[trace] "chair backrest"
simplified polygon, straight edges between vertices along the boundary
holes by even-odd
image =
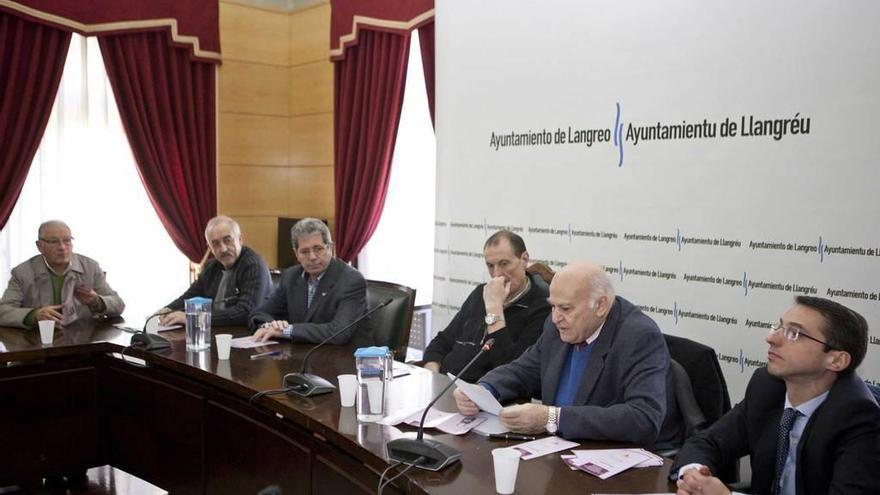
[[[414,310],[416,289],[388,282],[367,280],[367,302],[370,309],[391,297],[392,303],[372,314],[370,319],[373,335],[374,346],[388,346],[394,353],[395,359],[405,360]]]
[[[717,358],[715,351],[710,347],[686,338],[665,334],[664,335],[671,358],[678,362],[685,371],[690,379],[695,398],[706,419],[706,426],[711,425],[731,408],[730,399],[726,383]]]
[[[695,402],[704,417],[703,428],[708,428],[731,408],[730,399],[726,383],[715,351],[710,347],[686,338],[664,334],[668,350],[673,361],[678,364],[688,377]],[[739,478],[738,460],[734,460],[727,465],[719,467],[719,472],[715,474],[726,483],[736,482]],[[684,418],[687,430],[688,413],[679,401],[679,408]],[[677,374],[675,365],[671,365],[671,371]],[[690,432],[685,434],[690,437]]]
[[[543,263],[539,262],[535,262],[531,264],[526,268],[526,272],[535,274],[539,276],[549,285],[556,273],[547,265]]]
[[[673,385],[675,398],[678,408],[683,420],[683,425],[685,429],[684,438],[686,440],[704,428],[706,424],[706,419],[695,397],[690,378],[682,365],[673,359],[670,359],[670,367],[673,379]]]

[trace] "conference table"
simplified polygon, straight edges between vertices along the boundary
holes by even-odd
[[[170,349],[149,352],[128,347],[132,333],[113,326],[118,320],[81,320],[55,332],[53,345],[41,345],[38,331],[0,327],[0,485],[109,464],[176,494],[254,494],[269,485],[278,485],[285,494],[335,494],[376,493],[380,474],[390,465],[385,453],[386,441],[414,434],[416,428],[357,422],[353,407],[341,407],[337,392],[306,398],[293,395],[265,396],[249,403],[255,392],[279,388],[284,374],[299,371],[303,357],[312,346],[287,342],[255,349],[233,349],[230,360],[218,360],[215,347],[201,352],[186,351],[184,330],[161,333],[173,344]],[[567,467],[556,453],[520,463],[515,492],[529,494],[650,493],[675,491],[666,480],[671,463],[667,460],[663,467],[632,469],[604,481]],[[411,469],[385,489],[384,493],[470,494],[495,492],[491,449],[520,442],[492,440],[473,433],[457,436],[426,430],[426,435],[461,450],[461,461],[439,472]],[[449,378],[418,367],[395,362],[395,379],[388,384],[388,411],[423,406],[447,384]],[[312,353],[309,371],[335,382],[336,375],[355,372],[351,348],[327,345]],[[449,391],[435,406],[441,410],[454,411],[454,402]],[[580,448],[612,448],[626,445],[604,442],[584,442]],[[214,328],[214,333],[249,334],[246,328]],[[251,360],[250,355],[268,350],[279,350],[281,355]]]

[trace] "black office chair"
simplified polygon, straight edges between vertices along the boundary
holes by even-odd
[[[370,325],[372,329],[374,346],[388,346],[394,353],[395,360],[405,360],[413,317],[416,289],[388,282],[367,280],[367,302],[370,309],[391,297],[393,302],[370,316]]]
[[[731,408],[730,399],[726,383],[715,351],[710,347],[686,338],[664,334],[668,350],[673,362],[679,366],[672,365],[673,380],[677,403],[685,425],[685,439],[703,429],[709,427]],[[738,478],[738,462],[719,469],[718,477],[728,483],[736,482]],[[687,392],[686,382],[681,375],[682,371],[689,382],[691,393]],[[695,404],[703,418],[702,423],[694,410]],[[694,403],[688,397],[692,396]]]
[[[673,359],[671,359],[670,366],[673,377],[674,396],[680,413],[683,419],[684,433],[685,441],[706,427],[706,419],[696,399],[690,378],[682,365]]]
[[[726,383],[715,351],[710,347],[698,342],[686,338],[665,334],[664,335],[671,358],[678,362],[685,371],[690,379],[695,398],[706,419],[706,427],[710,426],[731,408],[730,399]]]

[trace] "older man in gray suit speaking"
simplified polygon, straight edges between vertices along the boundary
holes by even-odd
[[[107,282],[104,272],[95,260],[73,252],[73,238],[70,228],[61,220],[51,220],[40,224],[36,246],[40,253],[12,269],[9,284],[0,301],[0,326],[35,328],[39,320],[53,320],[58,325],[70,323],[77,319],[103,315],[114,316],[121,314],[125,306],[123,301]]]
[[[654,321],[625,299],[615,295],[610,279],[599,265],[583,262],[570,264],[557,273],[550,286],[551,314],[538,341],[514,361],[487,373],[478,381],[501,401],[522,398],[542,398],[543,404],[528,403],[504,408],[500,415],[501,422],[512,431],[527,433],[549,432],[566,438],[623,441],[648,446],[677,434],[678,425],[672,420],[661,435],[667,408],[667,383],[670,358],[662,334]],[[459,410],[466,415],[476,414],[479,408],[459,390],[454,393]]]

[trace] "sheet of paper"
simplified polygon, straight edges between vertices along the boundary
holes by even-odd
[[[562,459],[570,466],[574,466],[583,471],[604,480],[622,472],[650,459],[650,457],[641,452],[636,449],[604,449],[600,450],[581,451],[576,457],[572,458]]]
[[[77,315],[76,304],[73,291],[70,291],[66,299],[62,303],[61,314],[62,312],[62,318],[61,325],[65,326],[70,324],[77,320]]]
[[[482,410],[488,412],[497,416],[501,412],[502,406],[492,394],[481,385],[472,384],[459,380],[455,385]],[[456,378],[451,374],[447,374],[452,379]]]
[[[475,433],[486,436],[493,434],[499,434],[508,432],[509,430],[502,424],[497,416],[484,411],[482,411],[477,415],[486,417],[485,421],[476,426],[473,430]]]
[[[458,413],[441,411],[431,408],[425,418],[424,428],[435,428],[440,424],[448,420],[454,416],[461,416]],[[420,410],[408,417],[405,421],[408,425],[418,427],[424,410]]]
[[[606,449],[584,450],[572,450],[573,457],[577,457],[584,456],[589,456],[593,452],[607,452],[615,450],[626,451],[632,451],[637,452],[647,457],[646,460],[634,466],[635,468],[654,467],[659,467],[663,465],[664,461],[662,457],[644,449],[640,448],[632,448],[630,449]]]
[[[231,347],[238,349],[247,349],[271,345],[278,344],[278,342],[271,340],[264,342],[258,342],[254,340],[251,336],[243,336],[245,337],[233,338],[231,341]]]
[[[412,416],[417,415],[415,414],[421,415],[424,409],[422,408],[417,408],[413,409],[408,409],[392,412],[385,416],[379,423],[388,426],[395,426],[406,421]]]
[[[490,415],[484,413],[474,416],[465,416],[459,413],[453,412],[447,412],[431,409],[426,416],[424,426],[427,430],[435,428],[447,433],[455,435],[461,435],[466,433],[485,422]],[[424,410],[422,409],[411,414],[402,421],[411,426],[418,427]],[[382,422],[386,424],[392,424],[384,422],[390,418],[386,417]]]
[[[142,333],[143,324],[137,325],[132,322],[128,322],[126,323],[119,323],[113,324],[114,327],[132,333]],[[148,331],[161,332],[184,328],[179,324],[166,326],[151,322],[148,326]]]
[[[557,436],[549,436],[549,437],[538,439],[513,446],[511,447],[521,452],[521,460],[530,460],[545,455],[550,454],[564,450],[570,449],[579,445],[578,443],[565,440]]]
[[[485,417],[478,416],[465,416],[458,413],[455,413],[444,421],[438,424],[436,428],[446,433],[456,435],[462,435],[470,431],[485,421]]]

